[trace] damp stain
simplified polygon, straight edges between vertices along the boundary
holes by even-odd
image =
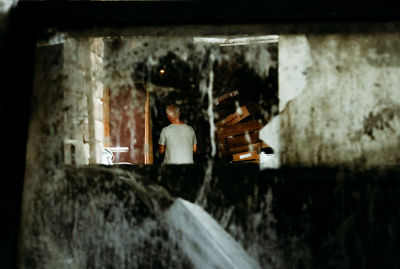
[[[386,40],[380,40],[373,46],[372,50],[366,58],[367,62],[372,66],[382,67],[383,66],[400,66],[400,55],[398,52],[400,48],[400,41],[397,39],[388,39]]]
[[[380,131],[387,130],[394,131],[393,122],[394,118],[400,113],[400,108],[398,107],[394,107],[396,108],[385,108],[381,110],[377,113],[370,112],[367,117],[364,118],[363,125],[363,130],[364,134],[368,135],[372,140],[375,140],[376,136],[376,131]]]

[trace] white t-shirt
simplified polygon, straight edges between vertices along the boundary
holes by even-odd
[[[193,128],[186,124],[171,124],[168,126],[163,128],[160,135],[159,144],[165,146],[165,154],[164,163],[169,164],[188,164],[193,163],[193,146],[198,143]]]

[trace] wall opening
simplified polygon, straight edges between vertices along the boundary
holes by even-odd
[[[65,38],[56,44],[43,43],[38,45],[34,88],[38,98],[57,83],[60,95],[53,98],[47,96],[43,102],[34,106],[42,105],[43,110],[48,109],[46,102],[61,104],[44,120],[59,125],[53,137],[62,137],[63,150],[62,155],[65,164],[162,164],[165,156],[159,152],[159,142],[162,129],[170,124],[166,112],[166,107],[171,104],[179,106],[181,121],[192,127],[196,137],[197,152],[193,155],[194,163],[205,163],[210,159],[218,163],[259,163],[263,161],[262,156],[273,155],[275,150],[259,138],[260,129],[278,114],[278,35],[231,35],[227,36],[203,36],[157,37],[146,36],[87,38]],[[35,126],[35,117],[30,125]],[[49,123],[39,122],[45,126]]]

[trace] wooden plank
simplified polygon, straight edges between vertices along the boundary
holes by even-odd
[[[243,161],[255,160],[259,159],[259,154],[257,152],[253,152],[247,151],[248,152],[244,152],[235,154],[232,155],[233,159],[234,162]]]
[[[230,153],[234,154],[235,153],[239,153],[247,151],[255,152],[259,152],[261,148],[261,143],[252,143],[254,144],[243,145],[245,146],[235,147],[229,148]],[[252,150],[250,149],[251,147],[252,149]]]
[[[248,132],[257,131],[261,129],[262,125],[258,120],[254,120],[247,122],[243,123],[239,123],[229,126],[219,128],[217,132],[217,136],[221,139],[225,137],[239,135],[239,134],[243,134],[247,131]]]
[[[246,106],[242,106],[240,109],[240,114],[238,111],[232,114],[231,114],[224,119],[216,123],[216,127],[219,128],[224,126],[228,126],[233,125],[237,123],[245,118],[250,115],[250,114]]]
[[[149,94],[149,90],[147,87],[146,91],[145,108],[145,141],[144,145],[145,145],[144,149],[145,159],[145,164],[152,164],[153,162],[153,150],[152,137],[151,126],[150,105]]]
[[[152,130],[152,122],[151,113],[149,116],[149,147],[148,149],[149,153],[149,163],[152,164],[153,164],[154,160],[153,151],[153,147]]]
[[[239,94],[239,92],[240,91],[236,90],[234,91],[233,91],[229,93],[227,93],[219,97],[213,101],[214,107],[218,105],[222,102],[226,100]]]
[[[243,161],[239,163],[258,163],[261,161],[258,159],[252,159],[254,160]],[[237,161],[236,163],[238,163]]]
[[[245,134],[237,136],[229,137],[226,138],[225,143],[228,147],[229,148],[245,146],[249,146],[247,145],[252,144],[259,142],[259,136],[258,132],[251,132],[247,138]]]
[[[104,89],[102,101],[103,103],[103,122],[104,132],[103,139],[103,143],[105,147],[109,147],[110,145],[110,90],[108,87],[105,91]]]
[[[268,148],[269,147],[266,143],[262,142],[257,142],[259,143],[249,144],[244,146],[236,147],[229,148],[229,152],[233,154],[235,153],[239,153],[247,151],[261,152],[259,151],[264,148]],[[252,145],[253,150],[250,150],[250,145]]]

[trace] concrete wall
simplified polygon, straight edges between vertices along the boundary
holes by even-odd
[[[280,35],[279,54],[280,137],[280,151],[281,165],[296,166],[317,166],[356,165],[360,167],[387,166],[400,164],[400,40],[400,34],[376,34],[370,35],[353,34],[341,35]]]
[[[64,123],[65,129],[64,151],[65,163],[68,164],[74,163],[79,164],[100,163],[103,146],[103,117],[102,108],[103,86],[102,81],[103,55],[104,47],[102,39],[79,40],[68,40],[64,45],[63,55],[64,59],[63,72],[65,76],[64,82],[63,111],[65,111]]]

